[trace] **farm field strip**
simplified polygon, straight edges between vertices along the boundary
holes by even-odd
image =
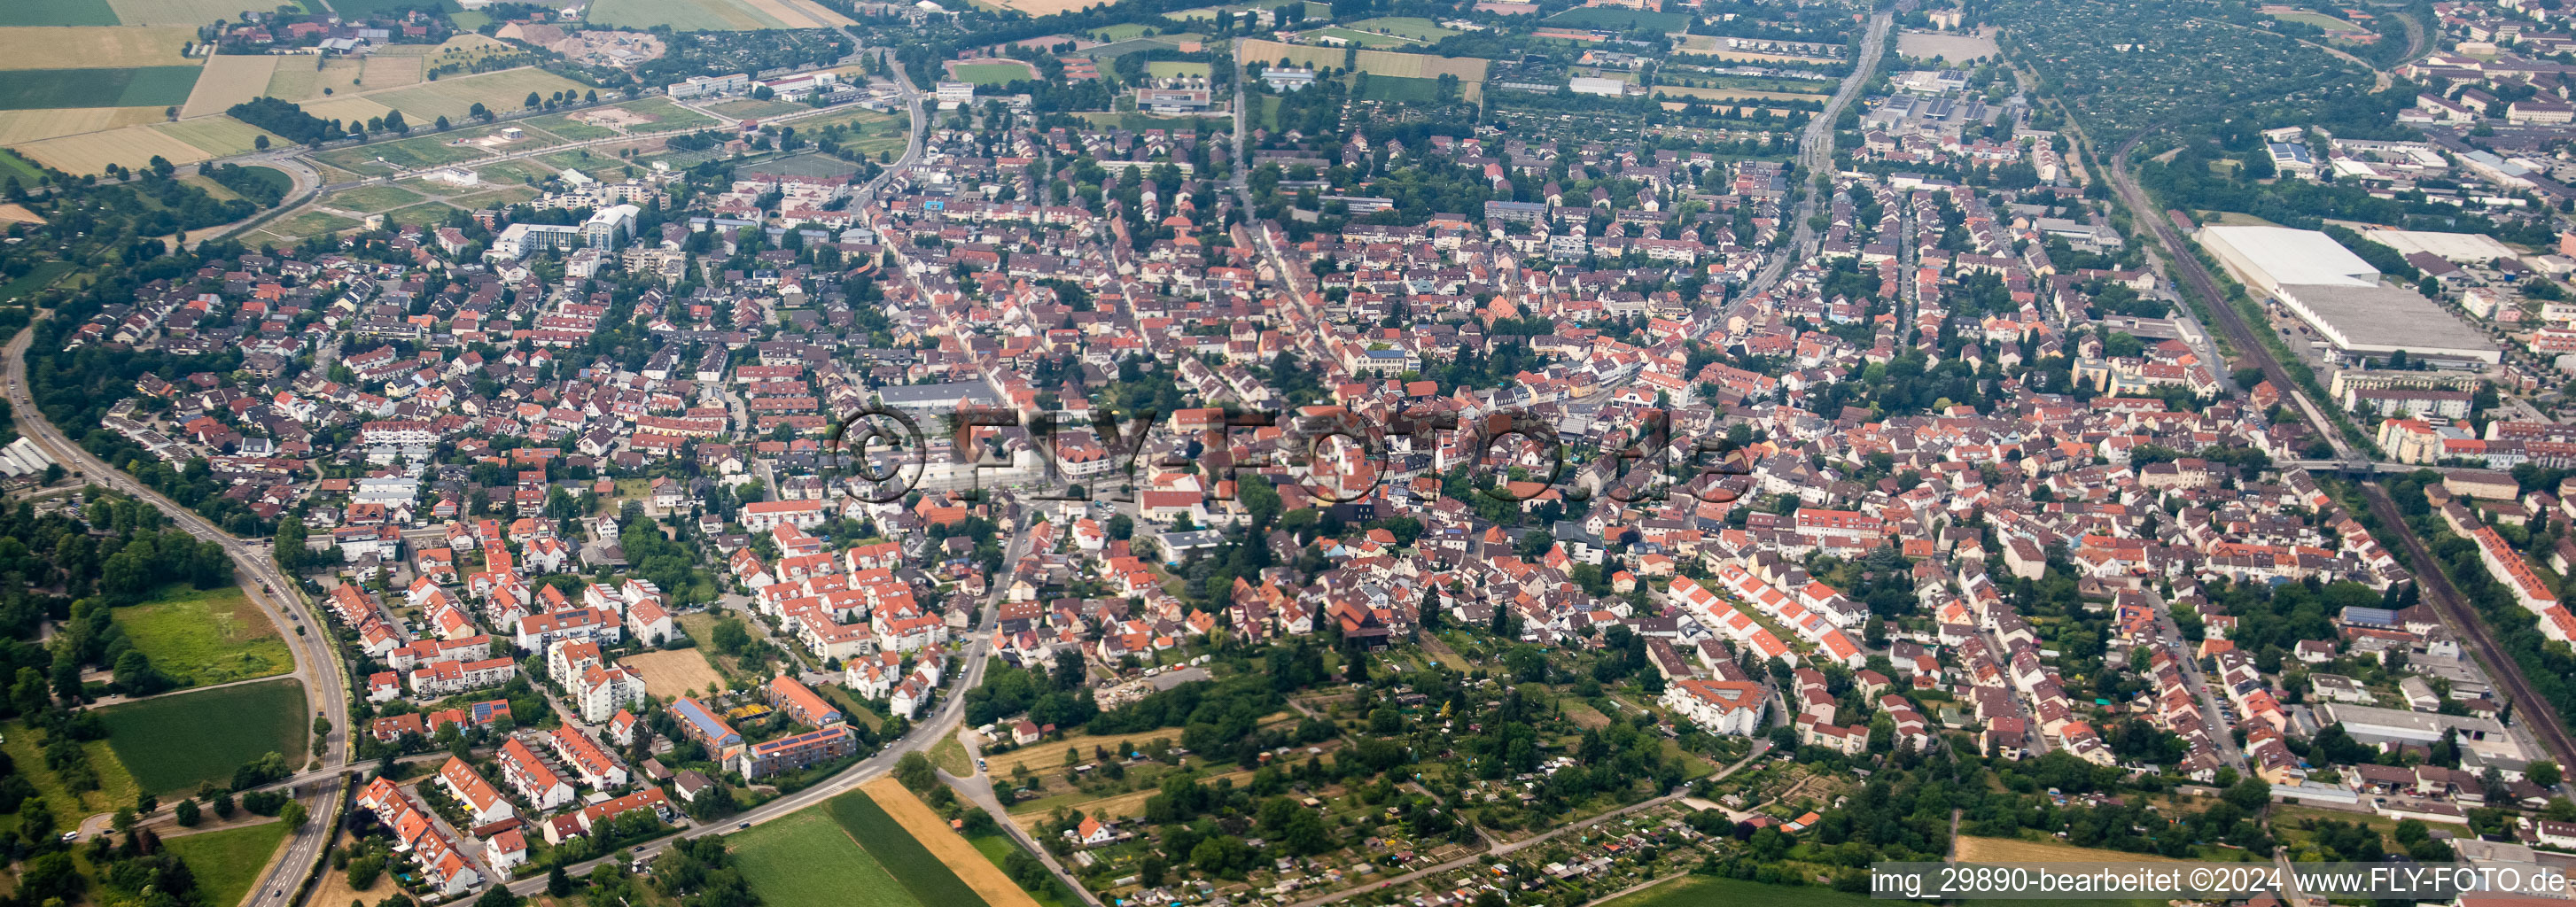
[[[173,106],[185,104],[202,70],[198,65],[119,68],[65,68],[13,70],[0,80],[0,110],[100,107]]]
[[[153,126],[133,126],[116,129],[49,139],[16,145],[12,149],[41,164],[73,174],[99,173],[110,162],[128,168],[140,168],[148,165],[152,157],[159,156],[176,164],[193,163],[209,159],[214,156],[176,137],[159,131]]]
[[[194,28],[139,27],[0,27],[0,70],[111,68],[201,65],[199,61],[181,55],[180,48],[198,38]]]
[[[218,116],[235,104],[246,102],[262,95],[273,78],[280,57],[265,55],[218,55],[207,60],[204,70],[182,111],[182,117]]]
[[[110,26],[141,23],[122,23],[116,11],[104,0],[11,0],[0,4],[0,26],[51,27],[76,26]]]
[[[164,119],[162,109],[153,107],[101,107],[0,111],[0,145],[14,145],[51,138],[155,123]]]
[[[243,6],[236,0],[105,0],[123,24],[143,26],[183,26],[192,28],[207,23],[239,17]]]
[[[806,809],[727,837],[727,844],[743,874],[763,903],[775,907],[923,907],[823,809]]]
[[[862,791],[916,844],[990,907],[1038,907],[1037,902],[993,865],[983,859],[978,851],[908,789],[888,775],[862,786]]]

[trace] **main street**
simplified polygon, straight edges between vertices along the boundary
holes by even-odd
[[[347,681],[329,627],[262,548],[233,535],[114,468],[71,441],[44,417],[29,397],[24,356],[35,335],[32,325],[20,331],[0,353],[6,360],[6,386],[18,430],[59,464],[87,481],[147,501],[168,516],[172,523],[198,538],[218,543],[235,562],[237,582],[279,629],[294,658],[293,677],[300,682],[315,713],[330,723],[317,776],[332,775],[347,762],[349,729]],[[304,875],[319,860],[332,828],[332,798],[338,786],[326,782],[297,788],[314,819],[295,831],[282,858],[275,861],[247,903],[253,907],[288,907]],[[290,759],[306,757],[298,751]]]
[[[1809,180],[1831,168],[1834,157],[1834,125],[1873,74],[1884,51],[1893,13],[1879,11],[1871,19],[1853,70],[1843,79],[1836,92],[1820,113],[1810,120],[1800,139],[1796,172]],[[1811,184],[1798,187],[1800,202],[1791,218],[1792,238],[1747,284],[1742,295],[1751,296],[1765,291],[1776,285],[1786,274],[1791,263],[1812,260],[1821,239],[1809,222],[1818,213],[1825,191]]]

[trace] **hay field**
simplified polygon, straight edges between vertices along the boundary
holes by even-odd
[[[368,93],[367,99],[402,111],[414,123],[427,124],[442,115],[459,124],[467,119],[471,105],[480,102],[497,115],[522,110],[527,94],[547,95],[568,89],[578,94],[588,87],[540,69],[528,67],[466,77],[452,78],[394,90]]]
[[[759,13],[767,15],[792,28],[837,28],[855,24],[852,20],[809,0],[742,0]]]
[[[414,86],[422,81],[424,65],[421,57],[335,58],[324,61],[318,70],[300,58],[291,58],[277,67],[264,93],[270,97],[297,102]]]
[[[709,664],[704,654],[694,648],[649,652],[621,657],[616,663],[632,668],[645,679],[648,694],[666,701],[712,686],[721,686],[722,678]]]
[[[1470,102],[1479,98],[1489,62],[1481,58],[1445,58],[1435,56],[1363,49],[1355,52],[1354,69],[1371,75],[1436,80],[1441,74],[1454,75],[1463,83],[1463,95]],[[1296,65],[1340,68],[1347,53],[1344,49],[1290,44],[1261,39],[1242,39],[1237,42],[1235,55],[1238,60],[1275,61],[1284,57]]]
[[[0,145],[13,145],[64,136],[156,123],[164,120],[163,107],[101,107],[0,111]]]
[[[192,27],[239,17],[245,7],[236,0],[106,0],[124,24],[130,26],[179,26]]]
[[[228,117],[215,117],[160,124],[149,128],[196,147],[211,157],[226,157],[248,153],[255,150],[255,138],[267,134],[273,147],[292,144],[284,139],[259,128]]]
[[[75,175],[102,172],[107,164],[112,163],[129,168],[142,168],[157,154],[177,165],[207,160],[213,156],[174,136],[158,131],[154,126],[132,126],[123,128],[43,140],[16,146],[15,150],[40,163]]]
[[[0,109],[40,109],[98,107],[174,106],[185,103],[202,71],[195,65],[122,68],[71,68],[10,70],[0,81]]]
[[[1995,864],[2056,863],[2082,862],[2097,863],[2176,863],[2191,862],[2156,855],[2082,847],[2060,843],[1961,835],[1956,838],[1957,861],[1963,863]]]
[[[303,102],[299,105],[307,114],[321,119],[360,123],[391,112],[391,108],[362,96],[354,96]],[[434,122],[434,118],[422,118],[412,124],[416,130],[430,127]]]
[[[182,46],[197,39],[193,28],[72,27],[68,28],[0,27],[0,70],[41,69],[110,68],[193,65],[198,61],[180,55]]]
[[[993,907],[1038,907],[1037,902],[991,862],[982,858],[979,852],[916,796],[889,775],[865,784],[860,788],[924,848],[979,897]]]
[[[273,80],[280,57],[268,55],[218,55],[207,60],[204,70],[182,111],[182,117],[210,116],[222,113],[235,104],[244,103],[263,95]]]
[[[0,26],[113,26],[119,24],[117,15],[105,0],[12,0],[0,4]]]

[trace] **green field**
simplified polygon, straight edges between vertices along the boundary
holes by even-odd
[[[998,868],[1003,866],[1007,854],[1013,850],[1022,848],[1013,840],[1002,834],[995,833],[967,838],[969,843],[990,862]],[[1044,892],[1029,891],[1030,896],[1043,907],[1079,907],[1078,902],[1064,895],[1059,884]]]
[[[2354,23],[2335,17],[2319,13],[2302,11],[2282,14],[2270,14],[2272,18],[2314,26],[2329,32],[2357,32],[2365,30]]]
[[[48,260],[34,266],[27,274],[0,286],[0,304],[11,303],[42,290],[78,267],[76,263],[62,260]]]
[[[455,132],[338,148],[313,155],[318,160],[356,173],[381,174],[388,172],[389,166],[407,169],[415,169],[472,160],[486,156],[492,152],[468,146],[450,146],[446,142],[466,137]]]
[[[172,588],[145,604],[115,609],[112,618],[158,670],[188,685],[209,685],[283,674],[293,669],[293,658],[274,623],[236,586],[210,590]]]
[[[627,127],[630,133],[654,133],[702,129],[719,125],[718,121],[659,98],[652,98],[619,105],[625,109],[658,118],[655,122]]]
[[[1347,23],[1348,27],[1356,30],[1380,32],[1433,42],[1461,33],[1457,30],[1443,27],[1429,19],[1418,17],[1379,17]]]
[[[301,764],[310,728],[303,685],[292,678],[199,692],[160,696],[97,710],[111,731],[108,743],[142,789],[160,793],[190,790],[203,781],[228,782],[236,768],[269,752],[285,753],[293,764]]]
[[[342,210],[365,213],[384,211],[420,202],[423,196],[394,185],[371,185],[335,193],[321,200],[324,205]]]
[[[574,120],[569,115],[557,114],[520,121],[523,125],[539,129],[565,140],[574,142],[613,137],[617,134],[614,130]]]
[[[0,79],[0,110],[108,107],[168,106],[185,104],[202,70],[198,65],[106,69],[48,69],[11,71],[7,79]]]
[[[915,899],[829,815],[818,809],[805,809],[726,838],[744,877],[766,907],[920,907],[921,902]]]
[[[1731,907],[1869,907],[1880,902],[1868,896],[1839,892],[1827,887],[1775,885],[1697,875],[1685,875],[1604,903],[1599,907],[1702,907],[1713,904],[1725,904]],[[2065,907],[2163,907],[2163,901],[2129,900],[2037,900],[1995,900],[1954,902],[1964,907]]]
[[[1689,25],[1691,18],[1688,14],[1641,11],[1612,7],[1577,7],[1543,20],[1550,25],[1581,28],[1599,28],[1625,30],[1642,27],[1661,33],[1680,32]]]
[[[0,744],[0,751],[11,759],[16,771],[28,780],[46,802],[64,831],[86,816],[132,805],[139,788],[107,740],[84,743],[83,749],[100,783],[97,789],[79,792],[71,791],[63,778],[46,764],[39,748],[43,734],[18,721],[5,725],[5,742]],[[16,827],[16,816],[4,817],[10,827]]]
[[[705,109],[730,118],[739,119],[760,119],[810,109],[808,105],[776,100],[766,101],[747,99],[705,105]]]
[[[31,187],[43,178],[42,170],[16,153],[0,148],[0,179],[16,177],[25,185]]]
[[[1032,79],[1028,67],[1017,63],[1005,64],[994,63],[990,64],[964,64],[954,67],[954,74],[957,79],[981,86],[1000,86],[1016,81],[1024,81]]]
[[[178,856],[194,875],[204,903],[221,907],[238,904],[257,882],[261,873],[285,839],[288,829],[283,822],[272,821],[236,828],[165,838],[164,844],[170,852]]]
[[[1409,78],[1371,75],[1359,97],[1364,100],[1395,101],[1421,103],[1432,103],[1437,99],[1439,83],[1436,79]]]
[[[1309,33],[1314,35],[1331,37],[1367,49],[1390,49],[1407,47],[1419,43],[1411,39],[1365,32],[1339,27],[1327,27]]]
[[[830,800],[828,806],[832,818],[921,904],[943,907],[984,907],[987,903],[933,855],[864,791],[853,791]]]
[[[445,225],[457,208],[438,202],[428,202],[385,213],[387,220],[393,224],[412,225],[428,227]]]
[[[0,4],[0,26],[114,26],[124,24],[105,0],[9,0]]]
[[[1147,63],[1147,72],[1149,76],[1156,78],[1193,77],[1204,79],[1211,77],[1211,64],[1181,61],[1154,61]]]

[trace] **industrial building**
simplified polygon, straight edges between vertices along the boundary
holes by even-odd
[[[2471,367],[2499,364],[2501,349],[2485,335],[2411,289],[2385,284],[2372,266],[2322,232],[2265,226],[2211,226],[2200,229],[2198,240],[2250,291],[2269,297],[2300,316],[2335,347],[2337,358],[2366,361],[2402,350],[2421,360]]]

